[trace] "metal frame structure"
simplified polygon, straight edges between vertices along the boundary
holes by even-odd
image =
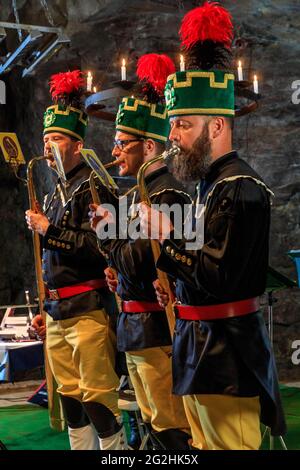
[[[47,61],[65,45],[69,44],[70,40],[64,33],[62,28],[50,27],[17,23],[0,22],[0,42],[4,40],[6,36],[6,29],[23,30],[27,31],[28,35],[21,42],[14,52],[9,54],[4,62],[0,67],[0,75],[11,70],[14,66],[19,65],[24,67],[22,77],[28,76],[32,75],[39,64]]]

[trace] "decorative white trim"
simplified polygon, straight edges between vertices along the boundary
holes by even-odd
[[[210,192],[208,194],[205,203],[205,207],[207,206],[207,202],[209,198],[211,198],[212,195],[216,187],[220,184],[226,182],[234,181],[238,179],[249,179],[253,181],[257,184],[263,186],[267,192],[269,192],[272,197],[275,197],[274,193],[266,186],[267,185],[260,180],[259,180],[249,175],[235,175],[237,176],[233,176],[225,178],[217,182]]]
[[[55,195],[57,192],[58,188],[58,184],[57,183],[53,192],[49,198],[49,200],[46,206],[46,198],[47,198],[49,194],[45,195],[44,199],[43,210],[45,212],[47,211],[51,204]]]
[[[84,183],[89,182],[89,178],[88,178],[85,180],[80,182],[80,184],[74,189],[72,193],[69,197],[67,201],[64,202],[66,203],[63,203],[63,207],[64,207],[72,200],[74,195],[79,191],[81,187]],[[87,191],[90,189],[85,190]]]
[[[166,192],[175,192],[179,194],[183,194],[188,197],[192,204],[192,199],[190,195],[184,191],[173,188],[166,188],[162,190],[151,194],[149,194],[150,198],[153,198],[151,197],[156,196],[162,194]]]

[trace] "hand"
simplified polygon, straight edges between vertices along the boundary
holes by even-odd
[[[41,235],[44,236],[46,233],[50,224],[49,220],[46,216],[42,211],[38,201],[35,201],[35,210],[27,210],[25,214],[25,218],[29,229],[37,232]]]
[[[153,287],[154,287],[157,299],[158,302],[161,307],[164,308],[166,307],[169,301],[169,296],[168,294],[161,285],[159,279],[155,279],[157,280],[153,281]]]
[[[115,270],[110,267],[109,267],[104,270],[105,277],[106,275],[106,280],[108,287],[111,292],[116,292],[118,283],[117,275],[115,271]]]
[[[173,226],[168,216],[163,212],[155,210],[150,207],[145,203],[140,203],[138,206],[141,228],[144,235],[152,239],[159,240],[161,244],[162,242],[170,236],[170,232],[173,230]]]
[[[46,326],[42,317],[42,315],[38,314],[33,319],[29,328],[29,336],[32,337],[36,338],[43,341],[46,339]]]
[[[90,211],[88,215],[89,215],[91,228],[96,232],[100,230],[102,228],[107,224],[111,223],[115,223],[114,217],[112,213],[107,209],[99,205],[93,203],[89,205]]]

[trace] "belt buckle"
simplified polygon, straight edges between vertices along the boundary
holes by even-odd
[[[60,298],[59,294],[57,289],[49,289],[48,291],[50,300],[59,300]]]

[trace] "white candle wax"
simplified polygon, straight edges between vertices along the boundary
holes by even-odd
[[[254,93],[258,94],[258,82],[257,77],[258,76],[254,75],[253,85],[254,89]]]
[[[239,61],[238,66],[238,80],[241,81],[243,80],[243,72],[242,68],[241,61]]]
[[[126,81],[126,70],[125,59],[122,60],[121,73],[121,79],[122,81]]]
[[[183,71],[185,71],[185,64],[183,55],[180,55],[180,69],[181,73]]]
[[[91,92],[92,90],[92,82],[93,78],[91,72],[88,72],[87,81],[87,91]]]

